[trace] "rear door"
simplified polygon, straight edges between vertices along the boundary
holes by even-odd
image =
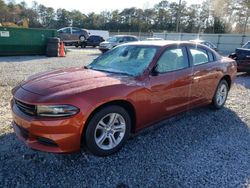
[[[189,46],[188,47],[188,52],[193,69],[192,92],[191,96],[193,97],[193,101],[197,104],[205,103],[210,101],[214,94],[214,92],[218,84],[218,78],[220,75],[220,69],[216,57],[213,53],[213,52],[208,49],[197,46],[193,46],[191,45]]]
[[[74,41],[79,41],[79,38],[81,34],[81,29],[73,27],[72,29],[71,40]]]

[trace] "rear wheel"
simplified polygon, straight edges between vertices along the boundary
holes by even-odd
[[[219,109],[223,107],[227,99],[228,94],[229,90],[229,88],[228,84],[226,80],[221,80],[218,86],[217,87],[215,94],[212,101],[212,104],[215,109]]]
[[[123,108],[119,106],[108,106],[97,112],[92,118],[87,126],[85,137],[85,141],[88,148],[92,153],[96,155],[103,156],[109,155],[117,151],[122,147],[129,136],[131,127],[131,120],[129,115],[127,111]]]
[[[84,40],[86,39],[84,35],[81,35],[79,38],[80,42],[86,41]]]

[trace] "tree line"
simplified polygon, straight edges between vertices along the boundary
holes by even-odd
[[[163,31],[170,32],[179,32],[196,33],[200,32],[209,33],[250,33],[250,21],[249,17],[250,13],[250,0],[206,0],[201,4],[188,5],[186,1],[182,1],[180,4],[163,0],[159,3],[155,4],[153,8],[147,8],[143,9],[134,7],[126,8],[122,10],[104,11],[99,14],[93,12],[85,14],[77,10],[69,11],[65,9],[58,9],[56,10],[51,7],[47,7],[34,1],[29,8],[25,2],[17,3],[13,0],[9,0],[7,4],[4,0],[0,0],[0,22],[17,22],[22,19],[25,18],[29,19],[29,27],[34,28],[51,28],[56,29],[69,26],[91,29],[95,29],[108,30],[112,32],[120,31],[121,32],[159,32]],[[176,27],[178,23],[178,29]]]

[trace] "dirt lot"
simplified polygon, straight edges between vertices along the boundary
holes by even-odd
[[[231,91],[225,108],[218,111],[214,111],[207,107],[196,109],[160,123],[153,127],[140,133],[129,140],[123,149],[114,155],[103,158],[93,156],[83,149],[80,153],[64,155],[46,153],[32,150],[28,148],[16,138],[11,127],[11,118],[9,102],[11,98],[11,89],[27,76],[38,72],[56,69],[64,67],[81,66],[87,64],[100,53],[97,49],[77,49],[71,48],[66,58],[49,58],[41,56],[33,57],[0,57],[0,162],[0,187],[46,187],[50,186],[75,187],[115,187],[119,186],[136,187],[250,187],[250,76],[245,74],[239,74],[235,84]]]

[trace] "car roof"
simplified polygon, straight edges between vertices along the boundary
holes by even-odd
[[[138,41],[134,42],[126,43],[126,45],[140,45],[153,46],[157,46],[162,47],[167,45],[176,44],[196,44],[196,43],[189,41],[181,41],[165,40],[157,40],[153,41]]]
[[[57,30],[61,30],[64,29],[73,28],[81,29],[83,28],[73,27],[64,27]]]
[[[59,30],[70,28],[73,28],[71,27],[65,27],[58,29]]]
[[[132,35],[115,35],[111,37],[133,37],[138,38],[136,36]]]
[[[188,41],[199,43],[203,42],[207,42],[207,41],[199,39],[194,39],[196,40],[190,40]]]

